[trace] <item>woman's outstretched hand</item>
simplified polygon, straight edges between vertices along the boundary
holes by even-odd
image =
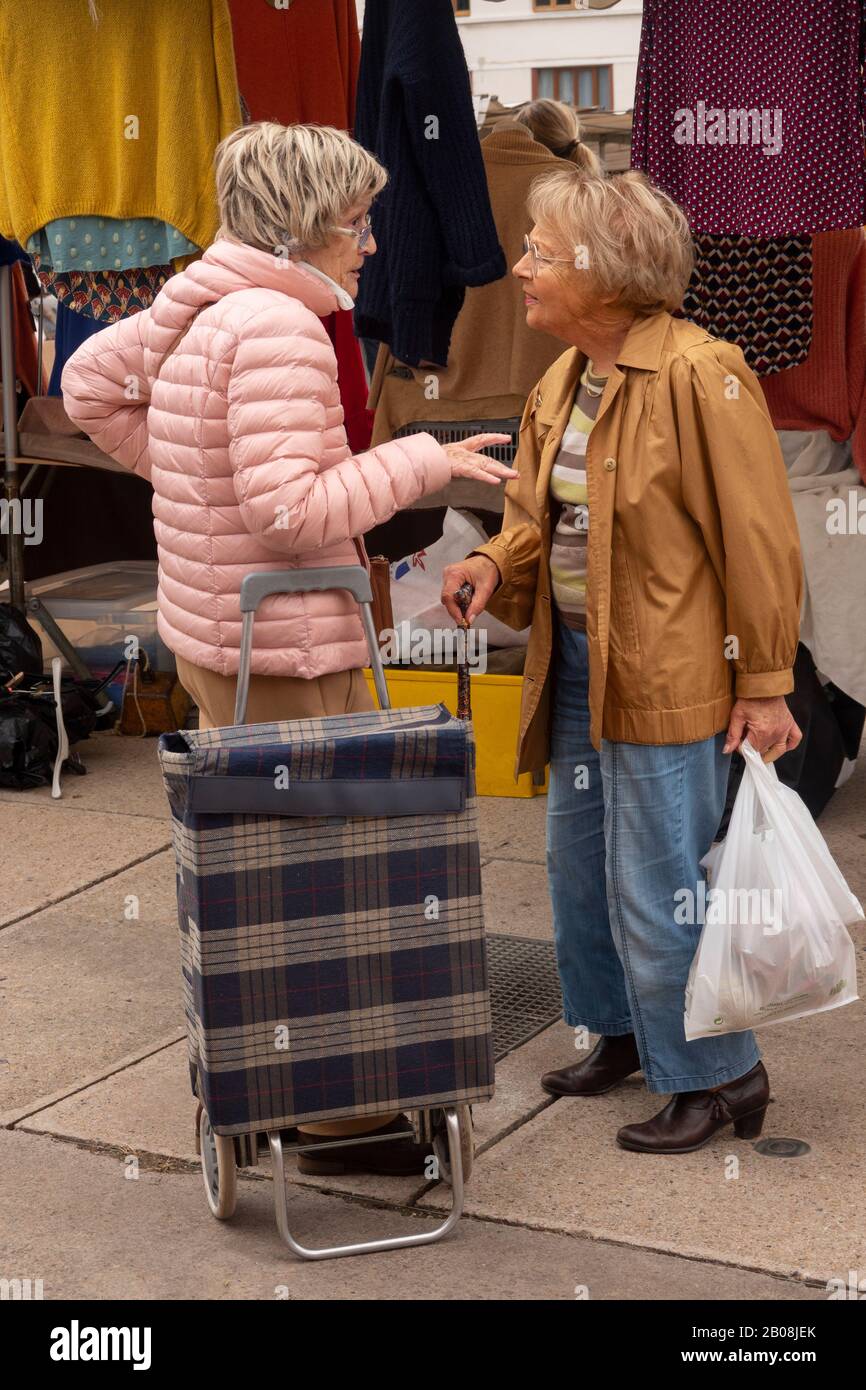
[[[495,563],[488,556],[474,555],[448,566],[443,573],[441,602],[456,623],[462,622],[464,616],[454,596],[464,583],[469,583],[473,589],[473,596],[465,616],[469,623],[484,610],[488,601],[500,582],[500,573]]]
[[[497,485],[504,481],[518,476],[517,471],[477,451],[495,444],[510,443],[512,438],[510,434],[490,433],[482,433],[457,442],[444,445],[444,450],[451,464],[452,478],[465,478]]]

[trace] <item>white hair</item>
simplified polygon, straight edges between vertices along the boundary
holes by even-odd
[[[321,248],[329,243],[335,225],[359,202],[373,199],[387,183],[387,171],[372,155],[345,132],[331,127],[310,124],[285,126],[265,121],[238,128],[218,145],[215,156],[216,187],[221,221],[220,234],[267,251],[287,245],[290,251]]]

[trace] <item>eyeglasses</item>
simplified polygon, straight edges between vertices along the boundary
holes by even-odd
[[[562,258],[545,256],[540,253],[536,245],[530,239],[526,234],[523,239],[524,255],[529,255],[533,279],[537,277],[540,265],[544,264],[565,263],[574,263],[568,258]]]
[[[362,228],[335,226],[334,230],[343,234],[355,236],[358,241],[358,248],[359,252],[364,250],[368,243],[372,235],[371,218],[369,213],[365,215],[364,224]]]

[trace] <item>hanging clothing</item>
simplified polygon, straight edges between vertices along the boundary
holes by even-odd
[[[861,61],[866,33],[866,9],[861,0],[813,0],[808,4],[767,0],[644,0],[634,111],[632,160],[686,210],[693,232],[761,237],[791,236],[862,225],[866,219],[863,118],[866,101]]]
[[[55,219],[94,216],[106,218],[155,218],[171,225],[198,247],[206,247],[216,236],[218,221],[212,166],[215,145],[241,122],[227,0],[150,0],[145,4],[100,4],[98,24],[91,22],[86,7],[63,0],[18,0],[0,7],[0,111],[0,230],[23,243]],[[82,81],[82,63],[92,78]]]
[[[108,325],[108,320],[100,322],[90,316],[72,311],[61,301],[57,307],[57,313],[55,333],[55,356],[48,388],[48,395],[62,396],[61,379],[64,367],[71,356],[83,342]]]
[[[834,441],[851,440],[853,460],[862,478],[866,481],[866,241],[863,229],[855,229],[823,233],[813,238],[813,313],[812,346],[807,360],[795,367],[761,378],[761,386],[776,430],[826,430]]]
[[[282,124],[315,123],[352,131],[360,52],[360,39],[355,0],[297,0],[287,8],[278,9],[260,0],[229,0],[239,89],[250,120],[273,120]],[[367,383],[360,346],[353,333],[351,313],[337,311],[321,320],[334,345],[338,366],[339,387],[350,446],[356,453],[369,447],[372,429],[372,413],[366,409]]]
[[[377,443],[393,437],[402,426],[421,421],[502,420],[521,416],[530,391],[564,349],[565,344],[551,335],[528,328],[522,290],[510,273],[491,284],[468,289],[454,327],[447,368],[436,373],[436,397],[431,399],[429,372],[398,363],[388,348],[383,346],[371,381],[370,404],[376,410],[373,439]],[[523,239],[532,226],[525,207],[530,185],[540,175],[568,166],[574,161],[557,158],[522,123],[508,118],[499,121],[480,146],[495,225],[509,269],[523,256]]]
[[[716,337],[737,343],[753,371],[760,374],[788,369],[807,359],[812,340],[812,241],[811,237],[766,239],[698,234],[694,236],[695,268],[683,302],[683,314]]]
[[[297,0],[287,8],[276,8],[262,0],[229,0],[239,89],[252,121],[269,120],[284,124],[315,123],[352,131],[360,49],[360,39],[355,0]]]
[[[4,247],[0,247],[0,265],[11,265],[12,329],[17,398],[19,411],[29,397],[40,394],[36,336],[23,269],[14,244],[7,241]]]
[[[0,236],[0,266],[12,265],[20,261],[25,263],[28,259],[27,253],[24,250],[16,241]]]
[[[65,218],[52,221],[31,236],[27,244],[28,253],[44,268],[61,272],[74,271],[112,271],[161,265],[173,259],[197,253],[201,249],[175,228],[154,218],[119,219],[90,216],[79,218]]]
[[[389,172],[389,182],[372,207],[372,225],[379,251],[366,262],[354,318],[357,335],[387,343],[397,358],[416,367],[426,362],[447,366],[451,333],[468,287],[486,284],[503,276],[507,269],[491,211],[467,69],[451,0],[424,0],[423,4],[408,4],[403,0],[366,0],[355,126],[356,138],[380,159]]]
[[[161,265],[116,272],[90,272],[77,270],[61,273],[38,265],[37,272],[40,282],[47,293],[52,293],[67,309],[109,323],[149,307],[168,278],[174,273],[171,265]]]
[[[368,386],[359,344],[354,335],[352,311],[339,310],[321,320],[332,342],[337,362],[338,385],[344,416],[344,424],[350,448],[355,455],[370,448],[373,425],[373,414],[367,407]]]
[[[856,529],[857,522],[866,532],[866,489],[852,463],[849,443],[835,443],[826,432],[778,432],[800,536],[803,564],[804,586],[800,639],[808,648],[820,672],[848,696],[866,706],[866,625],[861,618],[866,609],[866,537]]]

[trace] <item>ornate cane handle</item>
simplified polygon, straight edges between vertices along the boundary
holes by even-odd
[[[461,642],[457,670],[457,718],[469,720],[471,716],[470,674],[466,649],[466,641]],[[468,580],[456,592],[454,596],[458,606],[464,616],[458,627],[467,633],[470,626],[465,616],[473,596],[474,588]]]

